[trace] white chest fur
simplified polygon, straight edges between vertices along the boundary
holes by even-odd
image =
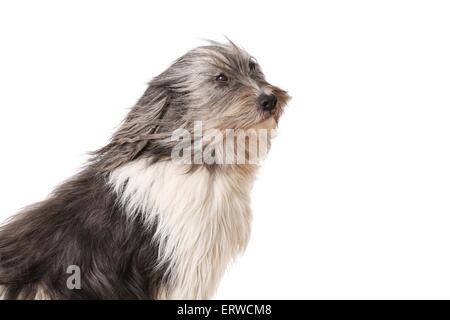
[[[159,264],[168,264],[170,271],[169,285],[161,290],[159,298],[182,299],[204,299],[212,296],[229,262],[245,248],[249,238],[251,218],[250,201],[250,192],[255,176],[255,168],[231,166],[211,172],[204,168],[187,173],[187,167],[167,161],[149,165],[148,160],[144,159],[132,162],[117,169],[110,175],[110,181],[125,207],[131,219],[142,213],[148,226],[157,221],[156,237],[159,241]]]

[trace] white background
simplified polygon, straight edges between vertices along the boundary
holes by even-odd
[[[76,171],[86,159],[86,153],[103,145],[127,111],[143,93],[147,81],[165,69],[172,61],[205,38],[223,40],[225,35],[244,47],[259,60],[269,81],[289,91],[293,98],[280,124],[280,133],[255,185],[253,196],[254,219],[252,239],[245,255],[234,264],[222,282],[216,298],[361,298],[450,298],[450,3],[444,1],[180,1],[108,1],[3,1],[0,5],[0,136],[2,141],[0,163],[0,220],[4,220],[23,206],[42,199],[53,187]]]

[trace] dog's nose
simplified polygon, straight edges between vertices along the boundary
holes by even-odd
[[[275,109],[277,102],[277,98],[275,95],[271,94],[269,95],[265,94],[261,94],[258,98],[258,102],[261,107],[264,110],[262,111],[267,111],[271,112]]]

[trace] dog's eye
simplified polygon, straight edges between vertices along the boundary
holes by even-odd
[[[222,82],[226,82],[228,81],[228,77],[224,74],[223,73],[219,74],[216,78],[216,80]]]

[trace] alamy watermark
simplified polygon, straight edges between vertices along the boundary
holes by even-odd
[[[66,279],[66,285],[69,290],[73,290],[75,289],[80,290],[81,288],[81,271],[79,266],[75,265],[71,265],[67,267],[66,273],[71,275]]]
[[[183,128],[175,129],[170,138],[170,142],[176,142],[176,144],[172,149],[171,157],[172,161],[182,164],[206,164],[210,165],[215,164],[258,164],[262,158],[266,155],[270,146],[270,139],[276,135],[276,130],[263,128],[235,129],[212,129],[204,130],[202,121],[194,121],[193,132]]]

